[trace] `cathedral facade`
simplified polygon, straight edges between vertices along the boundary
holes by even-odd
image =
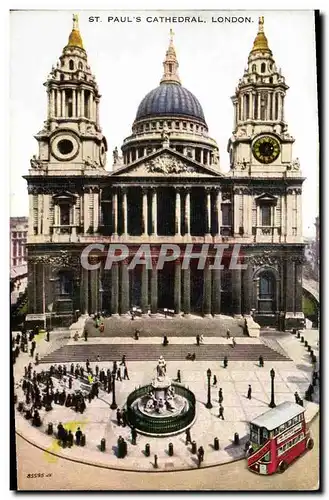
[[[289,133],[284,113],[287,85],[276,65],[265,34],[263,17],[259,21],[258,32],[248,58],[248,64],[233,96],[234,130],[228,141],[230,172],[221,172],[219,151],[215,140],[211,138],[202,108],[196,97],[181,84],[172,36],[165,56],[163,74],[159,86],[147,94],[140,103],[130,136],[124,139],[120,154],[114,149],[112,170],[106,170],[107,143],[99,122],[100,93],[88,62],[75,15],[72,31],[56,66],[52,68],[45,84],[48,98],[47,117],[43,129],[35,136],[40,150],[32,159],[27,179],[29,200],[28,261],[28,287],[29,319],[51,313],[55,323],[69,323],[75,315],[103,311],[110,315],[126,315],[135,307],[143,314],[155,315],[165,308],[177,315],[199,314],[207,317],[252,315],[258,323],[282,329],[303,325],[302,302],[302,268],[304,251],[301,216],[303,178],[298,160],[292,157],[293,138]],[[192,258],[190,267],[182,266],[182,255],[165,263],[161,270],[155,266],[137,265],[132,269],[129,265],[141,244],[147,244],[154,263],[163,244],[177,245],[183,254],[188,245],[193,245],[193,252],[200,253],[204,245],[209,245],[205,266],[199,270],[197,260]],[[222,268],[214,268],[212,264],[217,245],[225,245],[229,253],[237,245],[245,268],[233,267],[223,259]],[[127,257],[107,268],[105,247],[110,244],[124,244],[129,250]],[[90,270],[81,265],[81,253],[89,245],[94,245],[90,261],[99,264]]]

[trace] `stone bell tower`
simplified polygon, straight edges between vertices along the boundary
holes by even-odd
[[[248,64],[232,98],[234,109],[234,129],[228,145],[228,151],[230,155],[230,168],[240,175],[279,176],[277,174],[300,175],[298,161],[292,162],[292,145],[295,139],[287,133],[288,128],[284,113],[286,92],[289,88],[285,82],[285,78],[281,73],[281,69],[277,67],[264,30],[264,18],[260,16],[258,31],[248,58]]]

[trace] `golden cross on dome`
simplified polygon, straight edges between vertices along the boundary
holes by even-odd
[[[259,18],[259,32],[263,32],[264,30],[264,18],[265,17],[261,16]]]
[[[78,16],[77,14],[73,14],[73,30],[79,30],[78,21],[79,21]]]

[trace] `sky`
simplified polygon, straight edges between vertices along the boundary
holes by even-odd
[[[183,85],[197,97],[203,108],[210,135],[219,145],[221,172],[227,172],[229,167],[227,143],[233,129],[233,107],[230,99],[243,73],[258,27],[258,16],[265,15],[265,32],[276,63],[280,67],[289,87],[285,101],[285,116],[289,132],[296,140],[293,149],[293,158],[299,157],[303,176],[307,178],[303,186],[303,234],[308,237],[315,234],[314,222],[318,212],[318,120],[314,15],[312,11],[119,11],[85,11],[78,12],[81,33],[92,71],[95,75],[101,93],[100,122],[109,147],[107,169],[111,169],[113,148],[122,146],[124,138],[130,134],[139,103],[148,92],[158,86],[163,73],[162,63],[168,46],[170,29],[175,30],[174,42],[179,63],[179,74]],[[46,90],[43,85],[52,66],[56,64],[72,28],[72,11],[39,11],[11,11],[10,20],[10,210],[12,216],[28,215],[28,200],[26,182],[21,176],[28,173],[30,157],[38,151],[37,143],[33,136],[41,129],[46,116]],[[145,17],[178,16],[199,16],[206,22],[200,23],[147,22]],[[212,22],[212,18],[225,17],[251,17],[252,23]],[[89,22],[89,16],[100,16],[101,22]],[[119,22],[108,21],[109,17],[120,17]],[[142,22],[135,22],[139,15]]]

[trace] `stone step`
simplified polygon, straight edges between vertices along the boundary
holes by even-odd
[[[225,355],[227,356],[229,361],[258,361],[259,356],[262,355],[265,361],[286,361],[291,360],[286,356],[262,344],[258,344],[248,345],[249,344],[237,345],[234,349],[230,345],[216,344],[212,344],[197,346],[194,344],[188,344],[178,345],[170,344],[165,347],[161,345],[147,344],[98,344],[98,345],[86,343],[82,345],[67,345],[45,356],[41,359],[41,363],[57,363],[84,362],[87,358],[91,362],[96,361],[98,354],[100,357],[100,361],[119,361],[125,353],[127,361],[156,361],[162,354],[166,360],[177,361],[185,360],[187,353],[196,354],[196,360],[201,361],[215,360],[222,361]]]

